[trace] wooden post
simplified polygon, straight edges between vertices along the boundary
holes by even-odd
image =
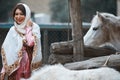
[[[48,31],[46,30],[44,30],[43,35],[43,62],[46,63],[47,63],[48,59],[48,50],[49,52],[48,43]]]
[[[116,1],[117,5],[117,16],[120,16],[120,0],[118,0]]]
[[[72,31],[73,45],[73,60],[76,61],[83,60],[84,53],[83,44],[84,46],[83,41],[82,24],[81,15],[80,6],[81,8],[80,4],[80,0],[70,0],[68,1],[70,9],[70,14],[72,25]]]

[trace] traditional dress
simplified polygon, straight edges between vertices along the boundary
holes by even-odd
[[[26,12],[26,16],[24,21],[23,23],[19,25],[15,22],[14,21],[14,26],[12,26],[8,32],[8,33],[3,43],[1,50],[2,59],[3,67],[1,73],[6,73],[8,76],[8,80],[20,80],[20,78],[29,78],[32,70],[39,68],[41,66],[42,56],[41,47],[41,43],[40,39],[41,37],[40,33],[40,29],[38,25],[37,24],[33,22],[32,26],[28,26],[26,25],[28,21],[29,19],[30,21],[30,15],[31,13],[29,8],[26,4],[20,3],[21,4],[25,7]]]

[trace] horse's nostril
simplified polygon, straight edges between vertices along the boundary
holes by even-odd
[[[99,27],[94,27],[93,30],[97,30],[98,28]]]

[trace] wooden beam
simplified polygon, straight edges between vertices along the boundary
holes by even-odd
[[[77,71],[78,69],[88,69],[88,68],[102,67],[106,61],[108,59],[107,66],[109,66],[109,67],[120,67],[120,54],[119,55],[109,55],[109,56],[96,57],[96,58],[92,58],[88,60],[85,60],[86,61],[74,62],[74,63],[67,63],[64,66],[69,69],[76,69]],[[109,57],[110,56],[110,58]],[[109,59],[108,58],[109,58]],[[120,69],[120,68],[119,69]]]
[[[50,53],[54,54],[58,54],[65,55],[69,54],[73,55],[73,41],[66,41],[64,42],[58,42],[52,43],[50,49]],[[110,47],[92,47],[84,46],[84,56],[87,57],[93,57],[104,56],[108,55],[113,54],[117,51]]]

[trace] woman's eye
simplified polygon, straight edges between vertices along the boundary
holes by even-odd
[[[15,15],[18,15],[18,13],[15,13]]]
[[[23,13],[15,13],[15,15],[23,15]]]
[[[20,13],[20,15],[25,15],[22,13]]]

